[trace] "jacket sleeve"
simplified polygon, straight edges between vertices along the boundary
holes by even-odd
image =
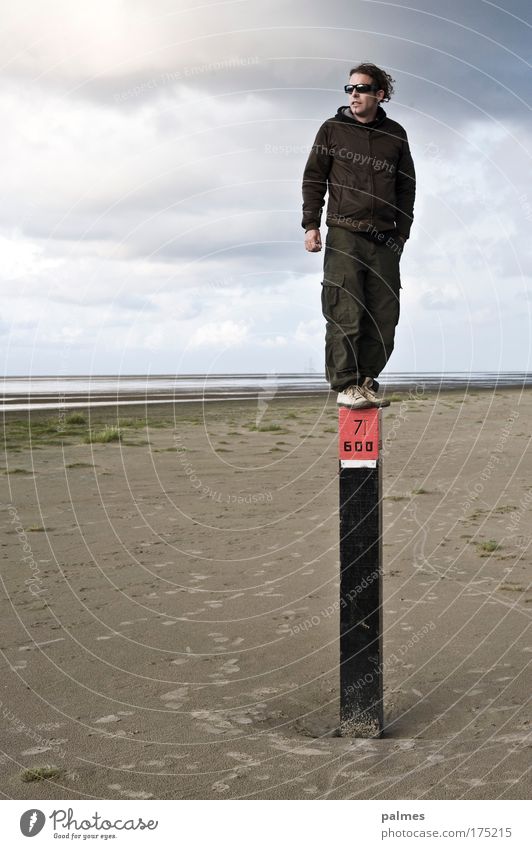
[[[410,151],[406,133],[403,141],[402,152],[397,166],[396,185],[396,196],[397,200],[396,221],[398,233],[407,239],[409,236],[413,220],[413,213],[416,188],[416,178],[413,160]]]
[[[323,124],[318,131],[304,170],[302,187],[303,201],[303,210],[302,227],[306,230],[320,228],[322,210],[327,189],[327,180],[332,166],[333,158],[329,151],[326,124]]]

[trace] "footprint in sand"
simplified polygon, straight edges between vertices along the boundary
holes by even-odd
[[[240,671],[240,667],[237,664],[239,659],[235,658],[226,661],[225,663],[221,665],[218,671],[209,675],[210,678],[218,678],[221,676],[225,676],[238,673]]]
[[[229,785],[221,781],[216,781],[211,787],[211,789],[218,793],[222,793],[226,792],[230,789]]]
[[[21,756],[26,757],[28,756],[39,755],[51,750],[52,750],[52,746],[42,746],[36,747],[21,752]]]
[[[104,724],[121,721],[122,717],[133,716],[133,712],[125,711],[119,711],[117,715],[112,714],[101,717],[95,720],[95,723],[100,724]]]
[[[164,702],[166,706],[172,709],[180,709],[188,698],[188,687],[184,686],[185,687],[180,687],[161,695],[160,699]]]
[[[118,784],[107,785],[109,789],[118,792],[122,796],[129,799],[148,799],[153,798],[153,794],[145,791],[139,790],[132,790],[125,788]]]
[[[258,766],[262,765],[260,761],[256,760],[250,755],[246,753],[240,752],[227,752],[227,756],[248,767]]]

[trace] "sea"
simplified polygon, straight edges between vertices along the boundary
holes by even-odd
[[[270,373],[218,374],[147,375],[122,374],[118,375],[71,375],[3,376],[0,403],[1,411],[20,411],[42,409],[66,409],[71,408],[161,403],[184,404],[194,402],[214,403],[221,400],[238,400],[261,398],[266,401],[278,397],[311,396],[330,393],[330,388],[323,375],[314,372],[296,373]],[[532,373],[513,371],[465,372],[384,372],[379,378],[380,388],[386,391],[408,391],[418,393],[456,390],[516,388],[523,389],[532,386]]]

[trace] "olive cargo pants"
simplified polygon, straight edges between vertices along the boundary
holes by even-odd
[[[351,384],[361,382],[366,377],[377,378],[393,351],[395,330],[399,319],[401,286],[399,268],[401,251],[400,240],[391,239],[376,243],[361,235],[340,227],[328,227],[325,245],[322,290],[322,311],[326,321],[325,346],[325,376],[333,390],[339,392]]]

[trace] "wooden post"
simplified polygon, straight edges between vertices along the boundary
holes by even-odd
[[[373,407],[359,410],[339,407],[339,489],[340,543],[340,736],[379,737],[383,728],[382,623],[382,469],[380,456],[382,424],[382,408]]]

